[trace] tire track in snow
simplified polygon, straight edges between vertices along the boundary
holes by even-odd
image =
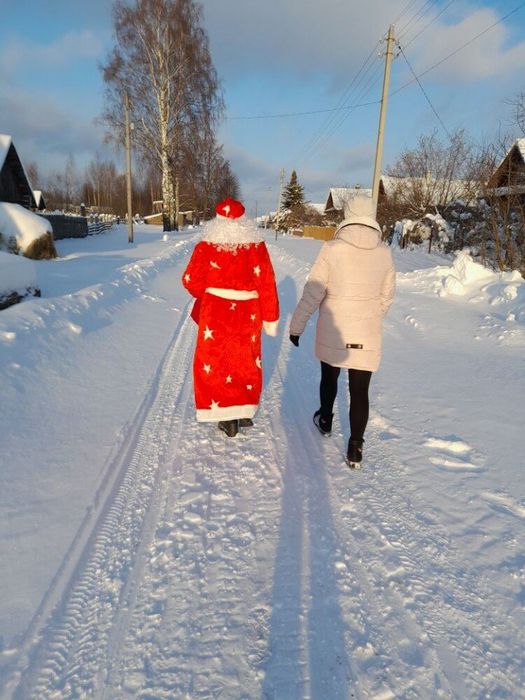
[[[151,519],[165,474],[162,469],[164,453],[171,443],[171,433],[176,431],[174,408],[186,385],[186,371],[193,343],[192,323],[185,314],[158,375],[158,384],[153,386],[137,421],[135,433],[123,447],[121,455],[115,462],[121,472],[109,492],[71,579],[65,586],[63,600],[46,628],[39,629],[40,645],[30,651],[29,667],[19,672],[8,686],[9,697],[42,699],[60,697],[69,698],[84,697],[91,693],[99,668],[102,668],[114,620],[134,585],[134,571],[142,543],[147,536],[147,527]]]

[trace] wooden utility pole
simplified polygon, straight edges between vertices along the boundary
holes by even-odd
[[[280,180],[279,193],[276,216],[279,212],[281,207],[282,198],[282,194],[284,183],[285,172],[284,168],[282,168],[280,174]],[[275,240],[277,240],[277,227],[275,230]]]
[[[381,169],[383,150],[384,134],[389,87],[390,80],[391,66],[393,58],[394,38],[394,26],[391,25],[388,32],[387,39],[387,45],[385,59],[384,77],[380,113],[379,125],[377,141],[372,193],[376,213],[378,203],[379,187],[381,175]]]
[[[180,207],[179,184],[179,178],[177,174],[175,184],[175,213],[176,219],[175,228],[178,232],[179,228],[179,214]]]
[[[131,162],[131,128],[129,114],[129,97],[126,90],[124,97],[125,111],[125,129],[126,151],[127,179],[127,201],[128,237],[128,242],[132,243],[134,239],[133,236],[133,225],[132,202],[132,185]]]
[[[282,168],[280,174],[280,181],[279,194],[277,208],[277,213],[280,211],[282,199],[282,194],[284,183],[285,172],[284,168]]]

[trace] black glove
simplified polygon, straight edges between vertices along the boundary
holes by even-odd
[[[294,345],[297,347],[299,347],[299,337],[301,336],[295,335],[290,335],[289,338],[293,345]]]

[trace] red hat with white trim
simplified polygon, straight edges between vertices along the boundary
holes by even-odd
[[[215,210],[218,215],[227,218],[232,219],[236,219],[242,216],[245,212],[245,208],[242,203],[231,198],[227,197],[216,205]]]

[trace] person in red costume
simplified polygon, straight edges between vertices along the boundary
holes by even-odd
[[[262,386],[261,329],[270,335],[276,335],[279,316],[279,305],[273,269],[266,246],[255,224],[243,217],[245,210],[240,202],[227,198],[215,206],[217,217],[205,225],[201,239],[195,247],[182,279],[183,285],[195,299],[191,315],[199,327],[193,366],[194,387],[197,421],[217,422],[220,429],[230,437],[236,436],[239,427],[253,426],[252,419],[258,407]]]

